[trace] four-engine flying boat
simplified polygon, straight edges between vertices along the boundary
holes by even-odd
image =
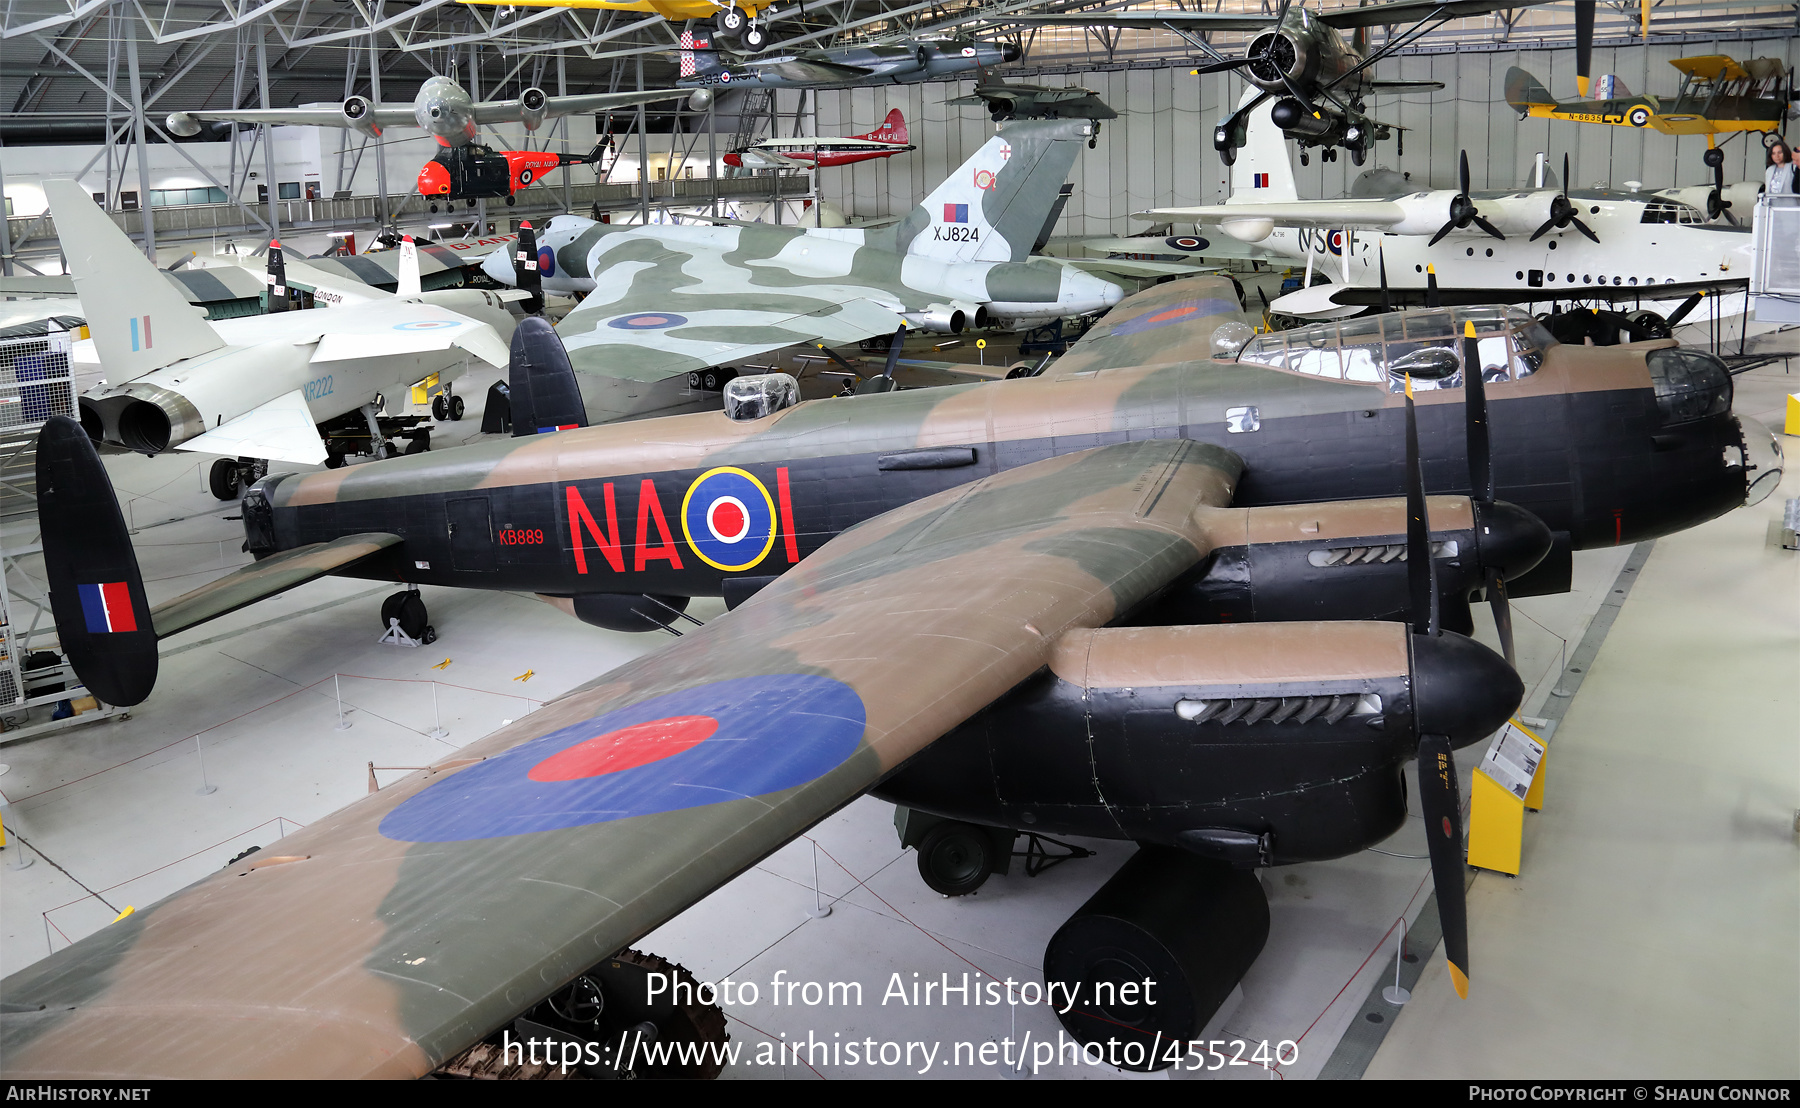
[[[1459,188],[1324,201],[1298,200],[1288,152],[1265,111],[1252,116],[1245,156],[1233,167],[1233,193],[1223,205],[1154,209],[1141,218],[1206,224],[1238,240],[1305,263],[1331,280],[1275,300],[1273,310],[1298,317],[1337,318],[1380,305],[1585,302],[1643,304],[1640,338],[1662,337],[1696,304],[1695,293],[1744,288],[1750,275],[1753,245],[1749,228],[1711,222],[1704,212],[1667,194],[1558,188],[1472,191],[1466,153],[1461,160]]]

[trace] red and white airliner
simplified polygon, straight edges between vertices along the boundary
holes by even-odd
[[[724,155],[724,162],[730,166],[752,169],[792,169],[814,167],[834,167],[877,158],[884,158],[915,149],[909,142],[908,131],[901,111],[896,107],[889,112],[880,128],[863,135],[840,138],[811,138],[800,136],[784,139],[772,138]]]

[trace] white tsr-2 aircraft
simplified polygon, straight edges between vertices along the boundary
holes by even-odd
[[[335,286],[343,306],[212,321],[182,295],[73,181],[46,181],[44,187],[92,339],[88,359],[78,343],[74,361],[96,360],[105,379],[79,396],[81,423],[94,440],[147,455],[182,449],[228,456],[213,466],[212,490],[224,500],[273,461],[342,464],[343,454],[329,448],[320,428],[345,418],[366,429],[370,451],[389,455],[397,450],[382,433],[377,397],[398,397],[407,387],[436,373],[443,380],[462,374],[470,357],[504,370],[513,321],[503,302],[510,294],[461,289],[419,293],[416,258],[401,267],[401,294],[394,295],[310,270],[302,261],[288,264],[289,281],[304,276],[315,287]],[[429,441],[415,435],[410,449],[425,449]]]

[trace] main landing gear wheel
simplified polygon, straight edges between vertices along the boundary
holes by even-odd
[[[1703,163],[1710,168],[1723,166],[1725,158],[1724,151],[1716,146],[1708,149],[1703,153]]]
[[[447,406],[450,421],[460,421],[465,413],[465,404],[463,398],[459,395],[452,394],[449,398]]]
[[[516,196],[510,194],[505,197],[505,204],[510,207],[516,205]]]
[[[429,625],[427,607],[416,591],[407,590],[390,595],[383,603],[380,614],[382,630],[386,631],[395,619],[399,620],[400,630],[410,638],[428,644],[436,640],[435,629]]]
[[[410,439],[403,452],[407,456],[426,452],[430,450],[430,443],[429,432],[427,431],[419,434]]]
[[[750,21],[748,16],[740,7],[732,6],[717,13],[714,18],[715,29],[720,35],[730,38],[737,38],[745,31]]]
[[[435,420],[442,422],[448,420],[448,412],[445,394],[440,393],[432,398],[430,408],[432,416]]]
[[[1097,893],[1060,927],[1046,948],[1044,966],[1046,986],[1074,1001],[1058,1006],[1058,1019],[1074,1039],[1098,1045],[1109,1062],[1134,1071],[1166,1069],[1210,1021],[1264,947],[1270,923],[1267,902],[1255,874],[1169,847],[1144,846]]]
[[[221,501],[230,501],[239,498],[239,469],[235,462],[225,459],[218,459],[211,465],[208,475],[208,487],[212,494]]]
[[[947,821],[933,826],[920,842],[918,848],[918,867],[922,878],[929,887],[945,896],[960,896],[975,892],[987,879],[995,868],[995,840],[984,829],[963,822]]]
[[[722,1052],[729,1039],[724,1014],[716,1003],[700,1003],[709,994],[684,967],[652,954],[627,949],[593,967],[508,1023],[504,1029],[449,1060],[433,1075],[442,1078],[507,1078],[528,1080],[552,1077],[603,1079],[715,1079],[723,1072]],[[581,1060],[563,1073],[559,1065],[520,1065],[516,1049],[510,1065],[503,1055],[503,1040],[508,1034],[514,1043],[523,1038],[552,1039],[552,1062],[561,1058],[561,1042],[580,1047]],[[672,1060],[659,1066],[646,1061],[650,1044],[694,1044],[671,1052]],[[653,974],[662,978],[654,1001],[648,1000]]]
[[[755,51],[763,49],[769,42],[769,35],[766,29],[759,25],[753,24],[745,28],[739,39],[740,43],[746,50]]]

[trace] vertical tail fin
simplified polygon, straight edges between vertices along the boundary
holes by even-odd
[[[528,316],[517,325],[511,342],[508,393],[512,431],[515,437],[588,426],[586,411],[570,361],[559,337],[549,323],[538,316]]]
[[[898,107],[890,110],[880,127],[869,133],[852,137],[875,141],[902,144],[909,142],[909,135],[902,111]]]
[[[925,198],[895,229],[895,250],[947,262],[974,261],[1021,261],[1029,255],[1080,150],[1094,133],[1094,121],[1078,119],[1019,120],[1007,124]]]
[[[722,68],[717,52],[711,48],[710,35],[704,32],[697,34],[687,29],[679,35],[678,76],[684,78],[699,76]]]
[[[1506,71],[1503,87],[1505,97],[1509,105],[1516,111],[1526,113],[1534,105],[1554,106],[1557,102],[1544,85],[1534,76],[1520,67],[1513,66]]]
[[[1232,191],[1226,202],[1281,202],[1297,200],[1295,181],[1286,138],[1271,117],[1274,100],[1251,111],[1247,122],[1245,144],[1232,167]],[[1252,87],[1245,92],[1247,99],[1261,91]]]
[[[397,277],[396,295],[401,296],[421,295],[422,291],[417,246],[411,235],[405,235],[400,243]]]
[[[169,279],[125,236],[76,181],[44,181],[44,189],[103,371],[111,383],[120,384],[171,364],[225,346],[221,338]]]
[[[113,489],[92,443],[78,423],[64,416],[51,416],[39,433],[35,462],[40,527],[51,606],[61,648],[80,679],[95,696],[111,705],[128,706],[142,702],[153,688],[158,670],[157,639],[134,551]]]

